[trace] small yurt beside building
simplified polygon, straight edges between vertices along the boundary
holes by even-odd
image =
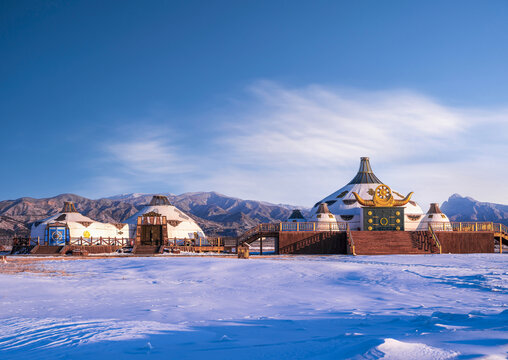
[[[171,204],[168,198],[162,195],[154,195],[149,204],[125,221],[129,226],[130,237],[135,240],[135,245],[165,245],[172,241],[179,242],[187,240],[201,240],[206,239],[204,232],[192,218]]]
[[[335,230],[336,228],[337,220],[334,214],[331,213],[326,203],[321,203],[316,211],[310,219],[310,221],[316,223],[315,230]]]
[[[65,202],[62,210],[58,213],[46,219],[33,223],[31,227],[31,235],[32,241],[38,241],[42,244],[53,245],[62,245],[78,243],[82,244],[83,240],[91,245],[93,241],[101,238],[118,239],[128,239],[129,235],[129,229],[127,224],[119,223],[104,223],[93,220],[81,214],[77,211],[73,202]]]
[[[439,204],[435,203],[431,203],[429,209],[420,223],[418,230],[422,230],[424,231],[428,230],[429,225],[433,227],[434,230],[447,231],[451,231],[452,229],[451,224],[449,219],[440,209]]]

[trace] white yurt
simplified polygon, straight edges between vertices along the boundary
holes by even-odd
[[[305,218],[299,209],[294,209],[292,212],[292,213],[288,219],[288,222],[306,222],[306,220]]]
[[[366,199],[372,198],[377,187],[383,184],[373,172],[368,157],[361,157],[360,166],[357,174],[349,183],[335,192],[316,203],[312,209],[313,214],[317,212],[321,204],[326,204],[331,213],[335,215],[338,222],[347,222],[352,230],[357,230],[361,229],[361,211],[362,205],[360,205],[352,192],[356,192],[361,198]],[[423,216],[423,211],[417,203],[411,200],[404,206],[405,220],[405,230],[411,231],[416,230]],[[403,200],[406,196],[398,192],[391,190],[395,200]]]
[[[336,217],[330,212],[326,203],[321,203],[316,211],[311,215],[310,221],[316,223],[316,230],[335,230],[337,221]]]
[[[58,213],[46,219],[33,223],[31,227],[31,237],[33,241],[37,241],[41,244],[55,245],[76,244],[88,243],[91,244],[101,238],[106,239],[128,239],[129,235],[129,229],[127,224],[119,223],[104,223],[93,220],[81,214],[77,211],[73,202],[65,202],[62,210]]]
[[[436,203],[431,203],[429,209],[425,215],[420,223],[418,230],[427,231],[430,224],[434,230],[438,230],[451,231],[452,229],[451,224],[449,219],[440,209],[439,205]]]
[[[154,195],[149,204],[144,206],[141,210],[126,220],[129,225],[130,237],[136,240],[136,244],[151,245],[164,245],[167,241],[193,239],[205,239],[206,237],[203,231],[193,219],[170,203],[169,199],[165,196],[161,195]]]

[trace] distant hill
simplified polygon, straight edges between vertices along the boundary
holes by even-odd
[[[125,194],[94,200],[71,194],[62,194],[54,197],[40,199],[28,198],[0,201],[0,239],[10,239],[13,235],[24,236],[29,236],[29,227],[32,222],[48,217],[61,209],[65,201],[73,201],[78,211],[93,219],[104,222],[119,222],[123,221],[132,215],[144,205],[149,203],[153,194]],[[277,205],[264,202],[234,198],[214,192],[197,192],[178,195],[166,194],[172,203],[193,217],[208,235],[234,236],[262,222],[273,222],[286,220],[289,216],[293,207],[289,205]]]
[[[508,225],[508,205],[505,205],[478,201],[470,197],[464,197],[458,194],[454,194],[442,204],[441,209],[452,221],[489,221],[501,223]]]

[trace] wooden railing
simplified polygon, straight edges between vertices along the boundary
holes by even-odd
[[[95,245],[118,246],[124,247],[125,246],[133,246],[133,240],[128,238],[118,238],[104,237],[94,238],[72,237],[62,245],[89,246]],[[27,238],[22,241],[29,246],[40,245],[48,245],[50,244],[47,240],[39,238]]]
[[[434,230],[433,231],[433,226],[430,224],[429,223],[428,229],[435,243],[439,250],[439,253],[442,254],[442,248],[437,236]]]
[[[448,223],[429,223],[429,227],[430,225],[434,231],[451,231],[474,232],[491,232],[508,235],[508,226],[499,223],[487,222],[452,222]]]
[[[250,229],[238,238],[240,244],[255,234],[283,232],[288,231],[304,232],[311,231],[340,231],[344,232],[347,231],[348,223],[344,222],[325,222],[321,223],[315,222],[282,222],[278,223],[268,223],[260,224]]]
[[[508,237],[508,226],[507,226],[503,224],[498,223],[494,223],[493,225],[494,231],[495,233],[502,234],[506,237]]]

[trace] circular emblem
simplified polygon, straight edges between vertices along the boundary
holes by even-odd
[[[396,222],[397,224],[400,223],[400,219],[396,219]]]
[[[373,198],[374,205],[378,207],[389,207],[393,205],[394,201],[391,190],[387,185],[383,184],[380,184],[382,185],[377,186]]]
[[[400,214],[400,212],[398,211],[396,211],[396,215],[399,216]]]
[[[400,229],[399,225],[398,227],[397,225],[396,230],[399,231]]]
[[[368,215],[372,215],[372,211],[368,211]]]
[[[368,222],[371,223],[374,221],[372,219],[368,219]]]
[[[375,191],[378,198],[383,199],[383,200],[388,198],[391,194],[391,191],[389,187],[388,186],[383,184],[378,186]]]
[[[380,220],[380,224],[384,226],[386,226],[388,223],[388,219],[386,218],[381,218]]]
[[[90,238],[91,235],[89,231],[87,230],[86,229],[83,233],[83,237],[86,238]]]
[[[54,233],[53,231],[52,238],[55,240],[60,240],[62,239],[62,235],[59,231],[55,231]]]
[[[370,231],[372,231],[373,227],[372,229],[372,226],[369,226],[368,229]]]

